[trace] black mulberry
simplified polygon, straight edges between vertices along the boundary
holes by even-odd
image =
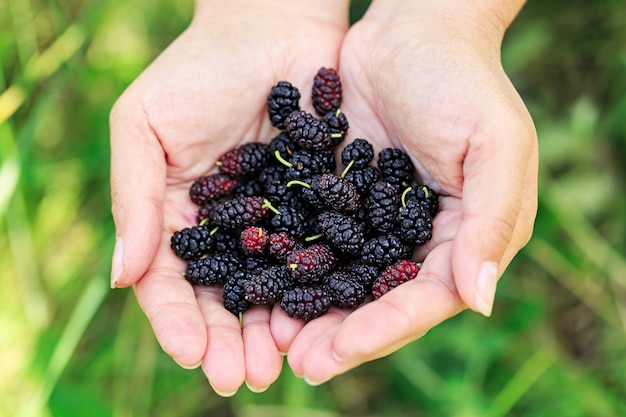
[[[278,85],[273,86],[267,98],[267,107],[271,124],[275,127],[282,130],[285,129],[285,120],[291,113],[300,109],[299,104],[299,100],[301,97],[299,90],[289,82],[285,81],[281,81],[276,84]]]
[[[290,137],[295,141],[303,148],[315,151],[318,150],[332,147],[332,139],[330,130],[326,122],[317,118],[306,111],[297,111],[290,114],[285,120],[285,128]]]
[[[415,168],[409,156],[403,150],[396,148],[385,148],[379,152],[377,163],[382,175],[382,180],[398,187],[407,187],[413,184],[415,176]]]
[[[170,245],[177,256],[184,260],[197,260],[214,249],[215,245],[215,240],[212,235],[209,227],[202,225],[196,225],[198,226],[188,227],[174,233],[170,240]]]
[[[305,320],[307,322],[324,314],[329,310],[331,303],[331,299],[327,290],[320,286],[297,286],[287,291],[285,291],[280,302],[281,308],[285,311],[288,316]]]

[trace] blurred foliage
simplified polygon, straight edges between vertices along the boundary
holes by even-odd
[[[200,371],[183,371],[161,351],[131,291],[108,291],[108,278],[114,237],[108,183],[108,113],[113,102],[146,65],[187,26],[192,14],[192,0],[149,1],[31,0],[0,0],[0,271],[0,329],[0,416],[200,416],[214,413],[225,417],[336,416],[626,416],[626,262],[625,258],[626,62],[626,9],[620,0],[562,2],[530,0],[507,34],[503,49],[503,63],[535,119],[540,142],[540,206],[533,239],[514,261],[501,282],[492,319],[467,312],[449,320],[424,337],[388,357],[363,366],[314,389],[292,375],[288,368],[265,394],[252,394],[244,388],[231,400],[214,395]],[[352,20],[361,15],[368,1],[353,1]]]

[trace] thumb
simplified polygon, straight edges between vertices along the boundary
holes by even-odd
[[[464,180],[462,202],[463,217],[453,245],[452,256],[452,265],[455,283],[461,298],[468,307],[487,316],[491,315],[498,279],[516,252],[526,244],[532,231],[533,216],[525,215],[526,207],[536,207],[536,188],[533,184],[532,168],[536,168],[536,155],[533,144],[536,140],[534,128],[530,128],[526,119],[508,124],[509,129],[481,130],[471,138],[463,167]],[[507,126],[503,117],[497,120],[500,126]]]
[[[127,101],[122,96],[113,108],[110,117],[111,139],[111,176],[112,212],[116,229],[116,242],[112,261],[111,288],[126,287],[134,284],[145,274],[155,254],[162,234],[163,222],[163,203],[165,188],[166,162],[164,152],[143,112],[137,110],[141,108],[138,104]]]

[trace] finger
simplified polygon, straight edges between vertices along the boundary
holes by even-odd
[[[244,347],[239,318],[224,308],[222,288],[196,287],[196,294],[206,325],[207,340],[206,351],[202,364],[203,370],[211,386],[218,395],[225,397],[229,397],[235,394],[244,382],[246,373],[244,358]]]
[[[450,262],[451,242],[441,245],[432,251],[428,256],[416,278],[397,287],[380,298],[361,307],[345,318],[342,323],[326,333],[318,332],[318,340],[306,336],[310,344],[300,359],[302,375],[306,380],[314,384],[326,381],[361,364],[384,356],[419,338],[436,325],[460,312],[465,308],[454,289]],[[300,341],[297,339],[292,348],[292,352]],[[301,334],[304,338],[306,327]]]
[[[345,318],[350,312],[350,310],[343,310],[335,308],[331,308],[327,313],[311,321],[304,326],[293,342],[288,352],[287,360],[294,374],[301,377],[305,377],[305,358],[310,347],[315,344],[320,337],[331,329],[335,328],[342,323]]]
[[[246,384],[251,391],[257,393],[265,391],[279,376],[282,368],[283,358],[275,344],[270,329],[270,323],[271,307],[265,306],[251,306],[247,311],[243,313],[243,337],[246,372],[245,380]]]
[[[205,353],[207,342],[207,333],[204,321],[192,287],[182,276],[185,267],[183,262],[172,254],[171,250],[165,241],[161,247],[157,263],[153,264],[145,276],[135,284],[134,289],[139,304],[149,320],[157,339],[163,350],[184,368],[193,368],[199,366]]]
[[[514,121],[508,123],[509,128],[504,130],[509,137],[505,138],[498,136],[502,130],[496,128],[479,132],[471,138],[468,152],[464,161],[463,209],[463,217],[456,236],[452,257],[453,270],[457,288],[462,299],[470,308],[487,316],[491,315],[497,280],[507,265],[513,253],[517,252],[526,242],[532,226],[527,217],[520,217],[523,199],[536,199],[536,188],[527,188],[529,166],[535,166],[537,161],[533,161],[532,144],[535,140],[533,129],[529,129],[527,124]],[[507,117],[494,118],[507,127]]]
[[[296,337],[305,325],[304,321],[299,319],[289,317],[277,303],[274,307],[271,314],[270,327],[273,339],[278,349],[283,355],[287,353]]]
[[[131,286],[142,277],[151,263],[158,246],[161,235],[163,220],[162,207],[165,189],[166,162],[163,151],[155,135],[137,104],[128,99],[121,98],[111,113],[110,121],[111,135],[111,174],[112,212],[116,228],[116,238],[111,275],[111,288]]]

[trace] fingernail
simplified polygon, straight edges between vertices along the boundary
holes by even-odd
[[[265,391],[269,388],[269,385],[264,387],[257,387],[248,383],[246,380],[245,383],[249,390],[254,393],[261,393]]]
[[[333,350],[332,350],[331,354],[335,361],[342,363],[347,361],[347,359],[340,356]]]
[[[216,389],[209,381],[209,383],[216,394],[220,396],[226,398],[234,396],[237,393],[238,389],[236,389],[233,391],[223,391]]]
[[[179,362],[174,359],[175,362],[182,368],[187,370],[191,370],[196,369],[200,366],[202,362],[201,361],[196,364],[190,365],[186,365]]]
[[[496,289],[497,279],[497,264],[493,262],[483,262],[480,268],[475,287],[475,301],[478,311],[485,316],[490,317],[492,312]]]
[[[314,381],[308,378],[309,377],[303,377],[304,381],[310,386],[315,387],[321,385],[327,381]]]
[[[111,281],[111,288],[117,288],[117,282],[122,273],[123,265],[123,253],[124,249],[123,241],[121,237],[116,237],[116,241],[112,258]]]

